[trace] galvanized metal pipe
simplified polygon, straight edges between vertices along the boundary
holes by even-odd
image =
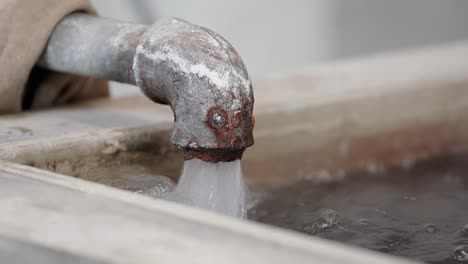
[[[254,122],[252,114],[254,101],[251,83],[246,68],[237,52],[224,38],[205,28],[191,24],[183,20],[171,18],[162,19],[150,26],[121,22],[83,14],[72,14],[64,19],[56,28],[50,37],[48,44],[38,62],[39,66],[53,70],[90,76],[132,84],[137,84],[145,95],[155,102],[169,104],[174,112],[175,124],[171,140],[175,144],[184,149],[186,160],[195,157],[212,162],[229,161],[241,158],[243,151],[254,143],[252,133]]]
[[[90,76],[120,82],[132,84],[136,84],[132,68],[136,48],[142,35],[148,28],[148,26],[124,22],[120,22],[113,20],[90,15],[76,13],[68,16],[60,23],[56,27],[50,37],[47,45],[37,64],[42,67],[57,71],[73,73],[86,76]]]

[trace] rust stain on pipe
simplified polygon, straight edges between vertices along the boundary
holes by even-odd
[[[240,57],[231,45],[217,34],[209,30],[178,19],[163,19],[154,24],[143,36],[137,48],[133,66],[136,82],[147,96],[155,102],[163,102],[168,104],[173,108],[175,119],[175,126],[171,141],[185,151],[185,158],[190,159],[195,157],[209,162],[226,161],[240,159],[245,149],[253,144],[253,95],[251,83],[244,65]]]

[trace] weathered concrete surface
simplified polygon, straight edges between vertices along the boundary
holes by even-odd
[[[9,237],[0,236],[0,260],[2,263],[15,264],[25,264],[29,263],[40,264],[101,264],[110,263],[102,261],[75,255],[59,250],[49,248],[42,245],[23,240],[13,239]]]
[[[97,184],[51,173],[28,167],[0,161],[0,235],[23,240],[42,245],[49,248],[105,262],[124,263],[247,263],[324,263],[410,263],[402,259],[354,248],[315,238],[262,225],[229,218],[192,208],[161,200],[156,200]]]

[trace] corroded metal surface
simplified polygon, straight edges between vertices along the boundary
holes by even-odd
[[[217,34],[201,27],[190,24],[182,20],[169,18],[160,20],[151,27],[144,35],[138,46],[133,68],[136,77],[137,83],[148,97],[157,102],[164,102],[171,105],[175,115],[175,126],[171,141],[186,150],[186,159],[194,157],[212,161],[217,159],[225,161],[240,158],[243,149],[253,144],[252,130],[253,126],[252,112],[253,108],[253,95],[249,78],[242,60],[230,44]]]
[[[73,14],[63,20],[52,33],[49,43],[38,63],[40,66],[55,70],[87,75],[138,85],[146,96],[158,103],[169,104],[173,110],[175,123],[171,141],[184,150],[186,160],[195,157],[212,162],[229,161],[241,158],[244,150],[253,144],[253,97],[252,86],[246,69],[239,55],[227,41],[217,34],[205,28],[191,24],[183,20],[171,18],[162,19],[150,26],[119,22],[81,14]]]

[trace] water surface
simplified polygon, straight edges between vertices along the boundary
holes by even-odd
[[[455,157],[443,158],[424,162],[411,168],[393,168],[380,173],[359,172],[348,176],[342,181],[320,185],[306,180],[265,192],[254,208],[249,211],[248,219],[316,236],[394,255],[403,256],[431,263],[468,263],[468,155],[460,155]]]

